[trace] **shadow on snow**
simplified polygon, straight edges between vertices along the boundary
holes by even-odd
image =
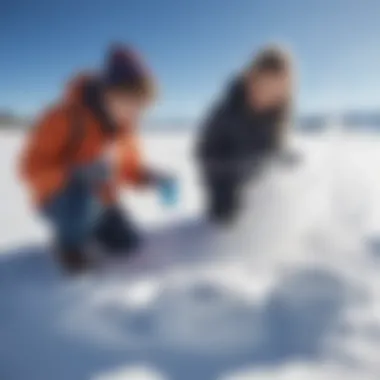
[[[150,301],[141,306],[131,305],[121,295],[146,278],[154,278],[161,274],[214,260],[217,252],[210,253],[215,247],[215,234],[201,221],[188,221],[181,225],[150,232],[145,249],[137,260],[132,260],[125,272],[119,271],[116,279],[103,275],[91,274],[82,279],[69,281],[60,275],[49,254],[42,247],[24,247],[0,255],[0,332],[2,343],[0,349],[0,377],[10,380],[27,378],[31,380],[73,380],[96,379],[98,375],[116,369],[140,364],[156,370],[166,379],[197,380],[215,379],[245,366],[272,366],[300,357],[318,361],[329,333],[338,327],[347,294],[345,283],[333,273],[322,269],[302,268],[278,279],[262,301],[248,303],[237,295],[212,281],[197,277],[190,281],[180,281],[171,286],[158,286]]]

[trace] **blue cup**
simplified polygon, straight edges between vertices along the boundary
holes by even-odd
[[[166,179],[162,180],[159,186],[159,190],[161,201],[162,204],[167,207],[171,207],[175,206],[178,202],[179,201],[180,191],[178,181],[174,179]]]

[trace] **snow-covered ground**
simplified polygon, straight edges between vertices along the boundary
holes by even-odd
[[[125,202],[146,233],[146,246],[140,256],[103,272],[72,280],[64,279],[58,272],[48,252],[46,227],[33,215],[15,175],[15,159],[22,143],[22,135],[3,134],[0,138],[0,379],[9,380],[260,380],[348,379],[365,380],[380,379],[380,174],[380,137],[375,135],[342,135],[337,126],[327,136],[294,136],[292,146],[303,155],[302,163],[292,168],[273,167],[262,179],[261,184],[247,194],[246,213],[233,230],[218,230],[201,219],[202,199],[191,159],[192,136],[188,134],[159,135],[155,134],[145,136],[148,160],[156,165],[169,168],[179,176],[182,184],[180,206],[165,210],[154,193],[138,194],[126,193]]]

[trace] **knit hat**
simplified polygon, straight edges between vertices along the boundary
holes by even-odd
[[[114,45],[110,49],[106,59],[103,75],[103,81],[106,87],[115,88],[129,92],[138,94],[145,97],[149,98],[153,96],[153,80],[151,74],[144,64],[140,57],[130,47],[121,45]]]

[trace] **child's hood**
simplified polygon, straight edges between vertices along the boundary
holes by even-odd
[[[90,73],[86,72],[74,76],[67,84],[64,96],[64,102],[70,105],[78,105],[83,107],[89,111],[101,125],[104,131],[108,135],[112,135],[121,131],[124,128],[118,128],[112,121],[105,110],[102,98],[102,87],[98,77],[95,73]]]
[[[83,98],[84,89],[92,82],[96,80],[96,76],[94,73],[86,72],[82,72],[72,77],[68,82],[65,88],[63,96],[64,101],[70,104],[76,103],[80,104],[82,102]]]

